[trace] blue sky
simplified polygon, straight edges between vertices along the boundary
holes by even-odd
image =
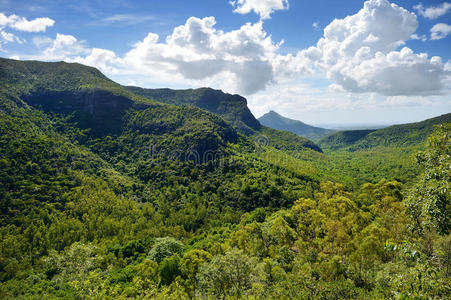
[[[123,84],[131,84],[146,87],[164,87],[181,88],[210,86],[246,96],[251,109],[257,117],[272,109],[286,116],[314,124],[349,124],[353,123],[384,124],[417,121],[451,111],[451,1],[420,1],[400,0],[339,1],[333,0],[301,1],[287,0],[210,0],[84,1],[0,0],[0,56],[24,59],[77,62],[95,66],[111,78]]]

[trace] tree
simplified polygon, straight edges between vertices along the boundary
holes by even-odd
[[[423,173],[420,177],[419,181],[412,190],[407,200],[407,207],[409,212],[416,222],[417,228],[422,229],[430,229],[434,228],[439,233],[443,235],[449,234],[451,229],[451,208],[450,204],[451,186],[451,124],[438,126],[433,134],[428,138],[427,148],[424,152],[417,154],[417,160],[424,169]]]
[[[162,285],[168,285],[172,283],[175,279],[177,276],[181,275],[181,272],[179,267],[180,261],[180,256],[176,253],[172,255],[172,256],[164,258],[162,262],[160,264],[159,271]]]
[[[197,282],[196,277],[202,264],[210,262],[213,256],[208,252],[201,250],[196,249],[188,252],[184,255],[180,263],[180,268],[182,275],[186,280],[185,284],[185,288],[189,293],[191,297],[194,297],[194,292],[197,288]]]
[[[206,295],[211,294],[217,297],[235,297],[239,298],[249,290],[252,288],[252,283],[259,281],[259,273],[256,268],[256,263],[254,259],[247,256],[241,250],[233,249],[222,255],[218,255],[214,257],[211,263],[202,265],[198,277],[200,290]]]
[[[151,288],[159,282],[159,278],[158,265],[157,263],[146,258],[143,262],[135,267],[137,275],[134,280],[134,285],[139,286],[142,290],[146,290]]]
[[[160,263],[164,258],[174,255],[172,254],[177,254],[181,255],[184,246],[183,243],[171,237],[164,237],[162,238],[157,238],[153,246],[148,254],[148,258],[158,263]]]
[[[424,230],[434,230],[441,235],[449,235],[451,230],[451,207],[450,203],[451,193],[451,122],[444,125],[437,126],[428,139],[427,146],[425,151],[417,155],[418,162],[423,166],[424,170],[420,177],[418,182],[410,192],[406,202],[407,208],[415,223],[413,228],[421,232]],[[451,248],[451,236],[448,244],[447,269],[446,273],[449,274],[449,264]]]

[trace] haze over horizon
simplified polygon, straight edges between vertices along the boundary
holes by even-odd
[[[0,4],[0,56],[14,59],[77,62],[98,68],[110,78],[122,84],[146,87],[192,88],[207,86],[246,96],[251,111],[258,117],[273,109],[284,116],[314,125],[334,124],[347,126],[353,124],[398,124],[425,120],[451,111],[451,37],[451,1],[376,0],[362,1],[346,1],[346,5],[330,0],[300,3],[288,0],[188,1],[111,1],[107,4],[97,1],[20,1],[2,0]]]

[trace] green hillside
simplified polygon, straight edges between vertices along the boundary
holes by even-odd
[[[201,156],[207,151],[216,151],[223,147],[230,142],[236,142],[237,134],[235,130],[220,118],[203,110],[192,107],[181,107],[159,103],[138,96],[128,91],[107,78],[96,69],[76,64],[69,64],[61,62],[53,63],[47,63],[31,61],[19,61],[0,59],[1,91],[4,97],[20,99],[33,107],[41,109],[45,112],[59,116],[63,116],[82,130],[86,128],[89,138],[101,138],[109,135],[120,136],[125,134],[129,138],[134,140],[134,146],[143,147],[153,147],[160,153],[169,153],[174,149],[180,150],[183,154],[195,151]]]
[[[209,88],[205,88],[184,90],[160,89],[146,89],[130,86],[125,88],[134,93],[152,100],[160,101],[168,104],[199,107],[217,115],[221,117],[228,122],[239,132],[249,136],[253,136],[254,139],[266,139],[265,143],[275,146],[276,148],[293,149],[299,149],[305,147],[317,151],[322,152],[321,148],[306,138],[301,137],[297,137],[285,131],[275,131],[261,125],[258,120],[254,117],[247,106],[247,100],[239,95],[233,95]]]
[[[160,90],[165,99],[137,94],[108,79],[96,69],[77,64],[24,61],[0,59],[0,299],[394,299],[445,299],[451,289],[449,235],[449,152],[450,124],[433,129],[430,125],[413,127],[396,141],[391,140],[382,146],[323,152],[316,144],[299,135],[262,126],[252,117],[243,98],[208,89],[185,91]],[[406,142],[427,134],[432,132],[427,143],[413,146]],[[449,119],[443,116],[432,123],[446,123]],[[368,137],[371,133],[353,140],[353,145]],[[412,158],[421,149],[419,165]]]
[[[223,93],[222,91],[209,88],[192,89],[184,90],[158,89],[145,89],[137,87],[128,86],[126,89],[138,95],[161,102],[176,105],[192,105],[206,110],[219,115],[227,121],[231,123],[237,129],[246,134],[251,134],[260,129],[261,124],[257,121],[248,108],[246,99],[238,95],[234,95]]]
[[[290,119],[282,116],[274,111],[270,111],[258,119],[261,124],[265,126],[279,130],[285,130],[304,137],[310,139],[314,141],[318,141],[325,136],[330,134],[334,131],[326,129],[312,126],[306,124],[300,121]]]
[[[360,140],[364,138],[369,134],[376,130],[370,129],[368,130],[358,130],[340,131],[332,134],[320,140],[319,143],[325,147],[331,149],[340,149],[354,144]]]
[[[433,131],[434,125],[443,124],[451,121],[451,113],[443,115],[420,122],[414,123],[390,126],[382,129],[374,130],[363,130],[343,131],[332,134],[319,141],[319,145],[324,148],[331,149],[336,149],[345,148],[350,150],[365,149],[380,146],[402,147],[423,145],[429,135]]]

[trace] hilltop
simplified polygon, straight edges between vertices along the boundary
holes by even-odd
[[[274,111],[270,111],[258,119],[261,124],[266,126],[272,128],[279,130],[285,130],[312,140],[317,141],[323,137],[333,132],[333,130],[326,129],[312,126],[304,123],[300,121],[287,118],[282,116]]]
[[[319,145],[324,148],[331,149],[346,149],[350,150],[365,149],[381,146],[390,147],[399,147],[418,146],[424,144],[427,138],[433,130],[435,125],[451,122],[451,112],[437,117],[414,123],[395,125],[380,129],[374,130],[359,130],[343,131],[337,132],[326,137],[319,141]]]

